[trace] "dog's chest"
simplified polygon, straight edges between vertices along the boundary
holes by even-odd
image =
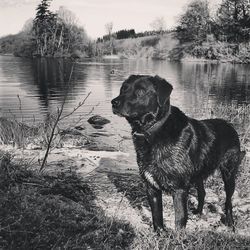
[[[171,191],[176,188],[179,184],[180,177],[182,173],[178,166],[177,168],[176,155],[179,152],[174,152],[175,148],[171,145],[167,143],[159,143],[151,145],[148,144],[135,141],[135,147],[137,155],[137,161],[142,178],[147,181],[151,185],[158,189],[163,189],[167,191]]]

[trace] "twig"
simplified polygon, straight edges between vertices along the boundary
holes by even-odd
[[[76,106],[78,107],[76,107],[69,113],[59,118],[59,122],[60,121],[70,116],[71,115],[83,105],[85,104],[85,102],[89,96],[90,96],[91,92],[89,92],[86,97],[85,97],[83,101],[79,102],[80,103]]]
[[[88,116],[93,113],[93,112],[95,108],[95,107],[99,106],[100,103],[97,103],[96,105],[92,107],[92,108],[87,114],[81,115],[79,116],[78,120],[74,121],[74,125],[70,124],[72,125],[69,125],[67,129],[73,126],[77,126],[83,119],[85,119],[86,116]],[[86,135],[85,137],[87,137]]]
[[[67,90],[64,97],[63,102],[60,109],[58,107],[58,111],[56,119],[51,132],[48,143],[44,158],[43,159],[42,164],[39,171],[41,172],[44,169],[47,159],[51,146],[55,133],[55,130],[57,126],[63,111],[67,96],[68,91],[68,87]],[[71,80],[74,68],[74,64],[73,63],[71,70],[68,82],[68,86]]]
[[[22,108],[22,104],[19,94],[17,94],[17,96],[19,103],[19,108],[21,116],[21,122],[23,122],[23,117]]]

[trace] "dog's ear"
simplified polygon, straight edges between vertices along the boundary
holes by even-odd
[[[162,78],[157,75],[153,78],[154,85],[157,93],[158,103],[160,107],[164,106],[167,101],[169,98],[173,88],[171,84],[169,84],[166,80]]]

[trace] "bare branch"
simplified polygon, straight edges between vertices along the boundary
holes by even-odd
[[[85,102],[89,96],[90,96],[91,92],[89,92],[86,97],[85,97],[83,101],[79,102],[79,104],[69,113],[61,117],[60,117],[59,121],[60,121],[68,117],[74,113],[76,111],[82,106],[86,103]]]

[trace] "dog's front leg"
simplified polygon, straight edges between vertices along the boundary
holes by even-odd
[[[173,200],[175,212],[175,228],[178,230],[185,227],[186,226],[188,214],[187,213],[187,194],[188,194],[187,190],[179,189],[173,193]]]
[[[162,191],[153,187],[149,184],[147,184],[147,195],[149,203],[151,208],[153,224],[155,232],[156,231],[160,231],[164,229],[163,224],[163,217],[162,198]]]

